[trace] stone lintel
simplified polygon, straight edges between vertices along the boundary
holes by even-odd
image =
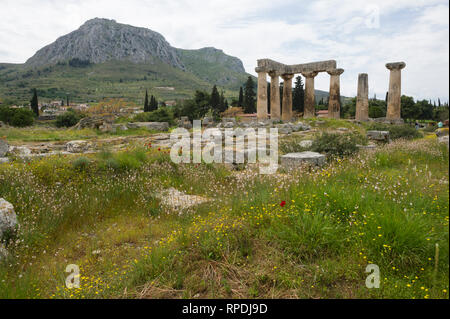
[[[400,70],[404,68],[405,68],[406,64],[405,62],[391,62],[393,63],[388,63],[385,65],[387,69],[392,70],[396,70],[396,69]]]
[[[287,65],[274,61],[270,59],[258,59],[257,62],[257,68],[254,70],[257,72],[269,72],[274,71],[280,74],[294,74],[306,72],[314,72],[312,71],[321,72],[325,72],[329,70],[336,69],[336,60],[331,60],[323,61],[301,64],[291,65]]]

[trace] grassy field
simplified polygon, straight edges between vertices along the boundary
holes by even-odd
[[[252,170],[233,171],[222,165],[194,164],[174,165],[167,152],[132,144],[127,151],[113,154],[106,152],[79,157],[56,156],[44,159],[0,165],[0,195],[14,205],[20,221],[20,230],[8,247],[12,253],[6,262],[0,265],[0,298],[418,298],[448,298],[449,282],[449,230],[448,149],[433,139],[423,138],[409,141],[397,140],[374,151],[362,151],[351,157],[334,159],[321,168],[263,176]],[[161,205],[157,193],[170,187],[213,200],[182,212]],[[77,264],[81,271],[81,289],[65,288],[65,269],[68,264]],[[366,289],[366,265],[374,263],[380,267],[381,280],[380,289]],[[325,125],[332,128],[345,126],[343,121],[327,121]],[[435,261],[436,245],[439,244],[439,259]]]
[[[12,144],[21,144],[21,142],[40,142],[63,141],[78,140],[98,138],[105,138],[119,136],[148,136],[156,132],[143,128],[123,130],[118,130],[115,132],[102,132],[98,130],[88,128],[77,130],[78,129],[57,128],[53,128],[34,126],[27,128],[0,128],[0,136],[5,138]]]
[[[112,61],[100,64],[93,64],[86,67],[76,68],[65,65],[56,65],[35,69],[30,69],[25,65],[0,64],[0,98],[6,101],[13,101],[17,103],[28,103],[32,96],[31,89],[36,88],[41,102],[55,100],[65,100],[68,95],[70,101],[82,103],[100,101],[105,98],[123,98],[142,105],[146,89],[160,101],[165,100],[188,98],[192,97],[196,89],[210,91],[215,83],[215,78],[205,79],[208,75],[207,71],[214,72],[206,68],[200,70],[195,74],[175,68],[167,64],[157,61],[152,64],[139,64],[123,61]],[[225,91],[225,96],[237,98],[239,87],[245,83],[248,74],[233,72],[217,65],[221,74],[229,74],[228,79],[218,86]],[[175,90],[158,89],[158,87],[173,87]]]

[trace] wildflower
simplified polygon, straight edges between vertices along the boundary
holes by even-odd
[[[280,206],[283,207],[286,205],[286,201],[282,200],[284,201],[281,201]]]

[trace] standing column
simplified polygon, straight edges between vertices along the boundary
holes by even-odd
[[[357,97],[356,102],[356,112],[355,119],[358,121],[367,121],[369,117],[368,93],[368,74],[364,73],[362,73],[358,75]]]
[[[283,88],[282,112],[281,119],[284,121],[290,121],[292,118],[292,79],[294,75],[292,74],[283,74],[282,77],[284,81]]]
[[[258,72],[258,77],[257,98],[257,118],[260,119],[267,119],[268,117],[267,91],[267,85],[266,72],[262,71],[257,68],[256,69],[257,74]]]
[[[326,71],[330,76],[330,88],[329,92],[328,111],[328,117],[333,118],[340,119],[340,75],[345,71],[342,69],[334,69]]]
[[[388,98],[387,112],[386,119],[391,120],[397,120],[401,119],[401,70],[407,65],[403,62],[396,62],[392,63],[387,63],[386,66],[390,71],[389,89]]]
[[[302,74],[305,78],[305,87],[304,108],[304,113],[303,117],[308,118],[315,117],[315,98],[314,79],[316,75],[317,77],[318,72],[314,71],[310,72],[303,72]]]
[[[271,118],[278,121],[281,117],[280,102],[279,78],[279,76],[276,72],[272,71],[274,72],[269,72],[269,76],[271,77],[270,94],[270,99],[271,113],[270,111]]]

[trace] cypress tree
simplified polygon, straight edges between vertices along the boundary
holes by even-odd
[[[293,110],[301,112],[303,112],[304,108],[304,93],[303,82],[301,76],[296,76],[295,86],[293,90]]]
[[[238,107],[243,107],[243,102],[244,98],[243,94],[243,90],[242,85],[240,88],[238,102]]]
[[[158,109],[158,103],[156,98],[152,95],[151,95],[149,107],[149,111],[153,111]]]
[[[211,93],[210,100],[210,105],[213,111],[220,111],[221,97],[216,86],[217,85],[214,85]]]
[[[279,84],[279,88],[280,104],[280,116],[282,113],[282,108],[283,96],[284,82],[282,82]]]
[[[30,102],[31,110],[34,112],[36,116],[39,116],[39,112],[38,101],[37,93],[36,89],[33,89],[33,96]]]
[[[148,92],[146,89],[144,104],[144,112],[148,112],[150,111],[149,108],[148,93]]]
[[[244,112],[247,113],[255,113],[256,111],[256,94],[254,90],[254,86],[255,86],[251,76],[249,76],[244,89],[244,98],[243,102]]]
[[[219,109],[218,107],[219,112],[223,112],[228,108],[225,102],[226,102],[224,95],[224,93],[222,90],[220,97]]]

